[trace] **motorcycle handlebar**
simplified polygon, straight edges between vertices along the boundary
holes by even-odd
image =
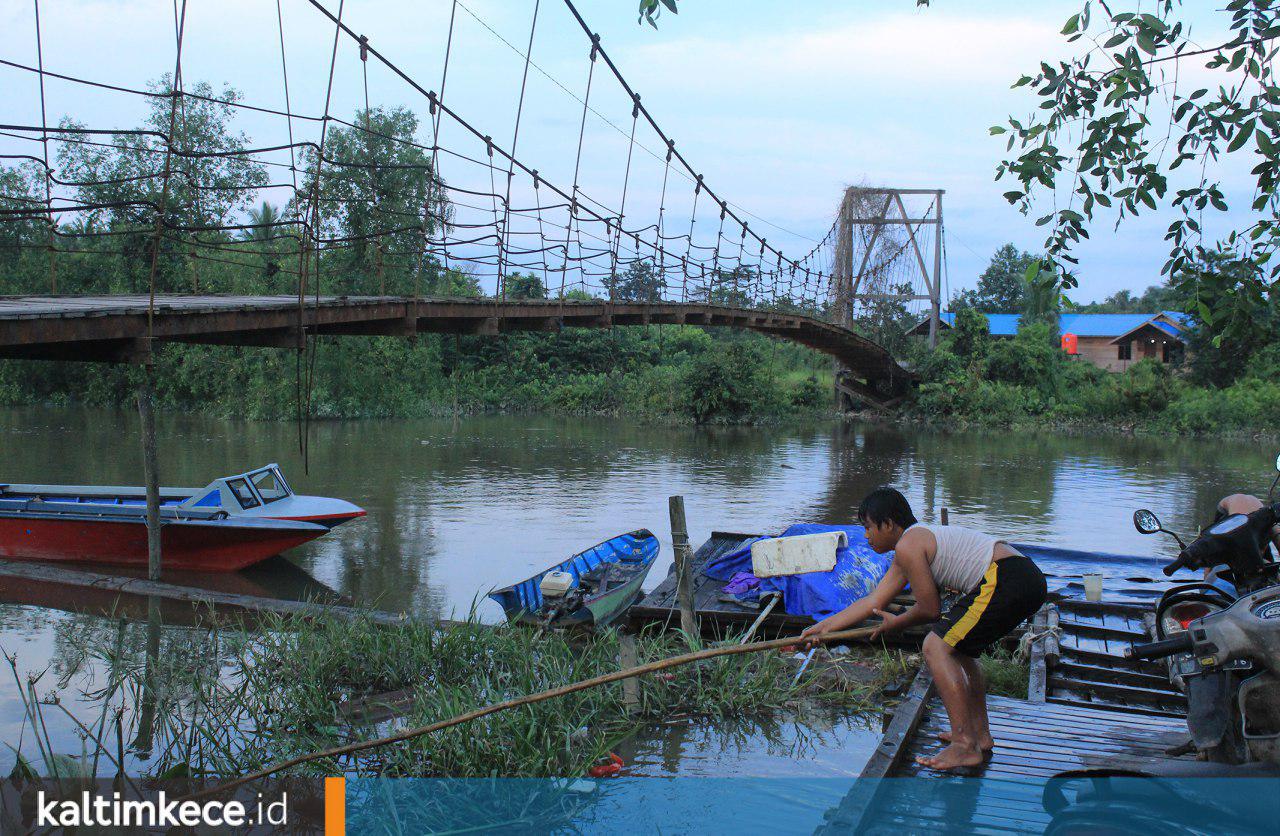
[[[1192,650],[1194,646],[1190,633],[1184,632],[1178,634],[1171,638],[1149,643],[1135,644],[1125,650],[1125,657],[1133,659],[1154,659],[1161,658]]]
[[[1163,567],[1163,573],[1167,576],[1171,576],[1179,569],[1188,565],[1186,551],[1180,553],[1177,559]]]

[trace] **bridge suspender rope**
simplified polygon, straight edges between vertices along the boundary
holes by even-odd
[[[437,264],[449,278],[455,265],[486,285],[494,269],[493,300],[499,316],[520,319],[510,327],[517,330],[541,318],[541,311],[512,308],[507,290],[507,274],[541,267],[545,287],[550,270],[548,252],[561,254],[557,324],[633,323],[632,313],[611,308],[631,300],[619,299],[620,275],[647,262],[662,289],[636,288],[659,306],[675,300],[690,306],[684,314],[666,308],[641,315],[638,322],[739,322],[831,352],[849,352],[860,374],[873,378],[893,361],[862,362],[854,355],[870,356],[869,349],[850,334],[797,321],[766,326],[754,310],[778,302],[815,314],[842,285],[831,282],[831,245],[836,236],[837,223],[800,259],[790,258],[749,225],[747,212],[719,195],[692,166],[674,140],[659,125],[570,0],[563,3],[590,43],[586,90],[581,97],[545,71],[531,56],[537,32],[549,11],[536,0],[524,50],[510,42],[457,0],[452,2],[438,94],[427,89],[346,24],[344,0],[331,13],[321,0],[309,0],[311,6],[335,25],[323,113],[297,114],[292,107],[282,3],[277,0],[276,23],[284,97],[284,110],[241,101],[237,97],[184,90],[179,71],[169,92],[139,90],[55,73],[44,66],[39,20],[36,26],[37,67],[0,60],[1,66],[36,74],[42,86],[46,75],[77,84],[160,100],[169,98],[169,130],[110,130],[71,126],[50,130],[42,96],[40,126],[0,125],[0,137],[41,143],[42,157],[9,155],[41,166],[46,179],[43,201],[21,197],[0,207],[0,220],[37,218],[42,202],[47,235],[43,245],[51,259],[50,288],[57,283],[55,240],[93,241],[92,249],[64,248],[69,252],[128,255],[110,245],[111,237],[129,233],[111,220],[145,208],[156,212],[157,225],[152,236],[152,275],[147,302],[146,340],[180,338],[171,329],[162,336],[156,332],[156,294],[167,280],[159,272],[159,249],[168,242],[190,251],[193,288],[201,286],[200,260],[246,268],[246,233],[275,226],[288,227],[287,236],[298,240],[298,265],[282,272],[296,274],[297,306],[294,328],[275,326],[275,334],[257,334],[255,344],[280,345],[291,336],[299,350],[294,366],[300,447],[309,466],[309,428],[315,394],[319,337],[342,332],[328,320],[322,285],[324,273],[341,268],[343,250],[373,248],[377,292],[407,288],[402,272],[406,255],[413,266],[413,307],[404,307],[398,333],[405,334],[437,307],[419,307],[421,282]],[[446,99],[458,5],[521,57],[522,71],[510,149],[504,149],[452,107]],[[530,70],[536,70],[581,104],[573,177],[567,190],[519,158],[518,148],[529,145]],[[163,153],[165,184],[156,200],[148,194],[93,201],[90,190],[112,182],[93,170],[74,171],[60,179],[54,174],[48,143],[134,153],[141,165]],[[210,107],[282,116],[288,142],[251,147],[239,139],[226,150],[181,139],[189,134],[187,96]],[[402,136],[373,118],[368,59],[372,58],[428,101],[431,114],[431,145],[420,145],[411,134]],[[598,180],[585,171],[587,122],[590,113],[627,139],[627,151],[617,208],[583,187]],[[203,208],[213,189],[243,189],[235,198],[243,200],[260,189],[292,187],[291,218],[236,221],[221,210]],[[362,113],[350,122],[334,115],[337,51],[344,34],[359,48],[364,96]],[[379,176],[382,168],[417,168],[429,172],[426,193],[408,212],[381,188],[394,179]],[[275,182],[268,176],[229,186],[192,175],[221,160],[235,158],[262,175],[287,167],[286,183]],[[419,157],[406,165],[364,155],[353,159],[330,135],[334,121],[352,133],[357,150],[374,146],[428,152],[429,162]],[[662,168],[655,223],[644,223],[634,205],[636,184],[656,175],[644,154]],[[340,198],[349,205],[370,207],[372,220],[354,229],[326,221],[326,204]],[[20,347],[0,336],[0,353],[9,356],[68,356],[71,344],[36,342]],[[609,75],[625,95],[633,121],[629,129],[614,123],[604,111]],[[190,188],[186,215],[168,209],[173,164],[180,160]],[[672,235],[668,215],[686,192],[673,178],[684,178],[692,188],[689,226]],[[871,255],[866,267],[869,280],[883,282],[905,278],[892,273],[893,259],[886,250]],[[586,320],[590,304],[566,298],[572,286],[604,296],[607,306],[593,323]],[[934,268],[925,280],[936,299],[942,284],[940,217],[934,230]],[[106,226],[57,227],[57,216],[110,213]],[[295,134],[295,122],[318,124],[320,136],[311,142]],[[446,117],[464,130],[447,148],[442,143]],[[440,174],[442,156],[456,161],[458,174],[447,185]],[[118,359],[118,342],[106,338],[98,345],[104,359]],[[235,335],[191,334],[191,341],[235,342]],[[382,333],[382,325],[361,325],[353,320],[346,333]],[[531,177],[533,205],[521,204],[518,192],[528,187],[521,176]],[[736,262],[726,232],[737,224],[739,236]],[[175,37],[181,38],[183,16],[175,5]],[[307,166],[306,177],[298,177],[298,153],[301,148]],[[248,300],[246,315],[252,320],[259,312],[256,300]],[[177,318],[166,316],[166,328],[187,329]],[[646,145],[642,130],[659,139],[657,150]],[[712,227],[702,223],[708,210],[720,214]],[[920,220],[912,218],[905,228],[914,237]],[[431,330],[450,330],[455,324],[430,323]],[[156,177],[144,164],[140,182]],[[680,269],[680,288],[674,287],[672,269]],[[561,204],[566,208],[563,231],[558,227]],[[55,187],[71,190],[65,198],[54,193]],[[477,213],[488,202],[492,217]],[[524,245],[525,236],[536,236],[536,245]],[[686,239],[683,254],[677,249],[680,236]],[[491,329],[492,319],[474,327]],[[472,149],[483,142],[484,155]],[[923,254],[913,240],[918,262]],[[507,180],[498,187],[499,170]],[[413,229],[418,237],[400,235]],[[33,247],[19,239],[18,247]],[[845,316],[843,303],[836,315]]]

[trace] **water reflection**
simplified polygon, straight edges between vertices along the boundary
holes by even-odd
[[[673,777],[856,777],[881,738],[878,723],[873,725],[863,716],[849,713],[807,710],[801,723],[789,717],[765,718],[735,718],[711,724],[702,719],[683,718],[647,727],[616,750],[626,763],[624,776]]]
[[[165,580],[188,585],[221,584],[246,594],[362,603],[433,618],[467,612],[478,598],[481,618],[501,617],[483,594],[619,532],[646,526],[663,538],[663,553],[648,583],[662,580],[670,560],[666,497],[683,493],[695,543],[713,530],[774,532],[796,521],[848,522],[865,492],[884,483],[902,488],[924,520],[935,520],[944,506],[955,520],[1017,540],[1138,555],[1169,555],[1168,542],[1135,533],[1129,519],[1135,507],[1150,507],[1171,527],[1189,533],[1210,516],[1217,497],[1240,490],[1266,492],[1274,450],[1249,442],[930,432],[888,425],[826,424],[800,428],[693,428],[638,425],[624,421],[501,416],[457,420],[383,420],[323,422],[313,426],[311,471],[304,474],[295,429],[291,424],[250,423],[197,415],[166,416],[159,420],[161,474],[166,485],[200,486],[218,476],[278,460],[297,491],[349,498],[370,514],[253,571],[200,580],[167,572]],[[134,665],[146,662],[149,637],[139,632],[151,615],[151,602],[112,594],[0,580],[0,648],[19,657],[19,680],[46,668],[70,675],[60,690],[72,708],[109,676],[92,660],[75,659],[71,631],[104,631],[114,638],[122,615],[131,620],[124,649]],[[3,479],[11,482],[137,484],[142,470],[134,413],[72,409],[0,410]],[[203,615],[184,603],[160,602],[161,638],[158,654],[189,652]],[[17,740],[22,713],[18,682],[0,685],[0,740]],[[701,742],[668,743],[674,763],[697,763]],[[78,749],[71,724],[51,718],[53,725]],[[739,762],[741,752],[712,763]]]

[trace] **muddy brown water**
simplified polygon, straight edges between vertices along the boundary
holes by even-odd
[[[233,421],[194,415],[163,415],[158,423],[163,484],[196,487],[222,475],[278,461],[297,492],[343,497],[368,509],[369,515],[253,571],[216,579],[172,577],[183,583],[209,582],[226,590],[302,599],[319,595],[427,617],[465,616],[472,608],[484,620],[498,620],[500,611],[484,594],[622,531],[646,527],[659,534],[664,550],[649,579],[650,588],[664,576],[670,561],[667,496],[685,495],[692,540],[700,543],[713,529],[769,533],[797,521],[850,522],[861,496],[882,483],[900,487],[925,521],[949,507],[952,522],[982,528],[1015,540],[1130,554],[1170,556],[1168,541],[1135,533],[1129,517],[1137,507],[1150,507],[1172,529],[1190,533],[1211,515],[1216,498],[1233,491],[1266,492],[1276,451],[1268,443],[1165,438],[1071,437],[1058,434],[956,433],[832,422],[799,427],[693,429],[594,418],[494,417],[432,420],[356,420],[313,423],[310,468],[304,472],[295,425]],[[815,730],[765,724],[736,728],[678,724],[653,728],[634,742],[636,775],[855,775],[878,733],[864,720],[838,718]],[[127,411],[44,408],[0,411],[0,482],[139,484],[142,478],[136,416]],[[39,684],[85,720],[98,714],[90,692],[102,686],[103,674],[76,658],[74,636],[116,618],[142,615],[107,596],[28,584],[0,583],[0,648],[17,659],[19,679],[47,670]],[[16,747],[24,724],[18,683],[0,670],[0,741]],[[46,713],[56,746],[75,754],[81,745],[69,720]],[[0,771],[9,771],[13,752],[0,748]],[[181,623],[180,607],[164,616]]]

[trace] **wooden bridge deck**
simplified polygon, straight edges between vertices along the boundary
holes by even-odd
[[[0,296],[0,358],[136,362],[146,358],[152,340],[229,345],[297,348],[306,334],[411,336],[428,332],[491,335],[516,331],[553,331],[568,327],[606,328],[619,325],[678,324],[745,328],[796,342],[832,356],[853,373],[844,385],[871,398],[885,400],[901,395],[913,378],[884,348],[848,329],[801,314],[700,304],[551,300],[503,301],[482,299],[339,296],[308,298],[301,307],[296,296],[157,295],[152,318],[148,316],[149,297],[139,296]]]

